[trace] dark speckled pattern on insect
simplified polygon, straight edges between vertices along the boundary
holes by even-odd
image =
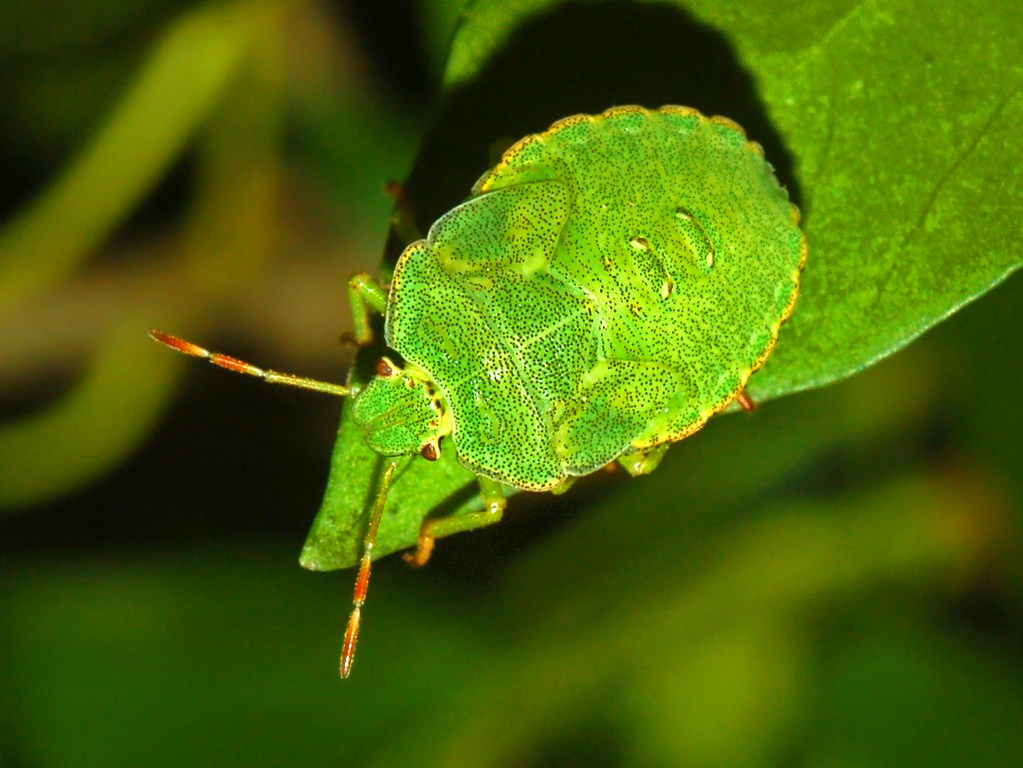
[[[410,245],[396,267],[385,324],[388,344],[435,383],[449,414],[454,446],[462,462],[478,473],[527,490],[551,490],[571,475],[587,474],[627,452],[681,439],[734,399],[774,346],[779,327],[791,311],[806,250],[797,215],[758,147],[730,120],[705,117],[692,109],[620,107],[598,116],[574,116],[519,142],[474,186],[472,197],[436,222],[426,240]]]

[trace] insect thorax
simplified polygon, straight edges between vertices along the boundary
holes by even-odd
[[[402,369],[385,357],[378,363],[377,374],[356,397],[353,404],[353,415],[356,423],[366,431],[366,442],[372,450],[382,455],[391,456],[421,453],[428,458],[435,458],[439,454],[438,441],[451,431],[451,417],[441,397],[427,374],[412,364]]]

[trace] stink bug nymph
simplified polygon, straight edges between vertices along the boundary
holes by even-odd
[[[474,186],[467,200],[440,218],[426,236],[404,249],[387,290],[365,273],[349,280],[356,341],[370,341],[370,311],[384,314],[385,342],[397,355],[382,358],[371,382],[362,391],[262,369],[153,330],[150,335],[172,348],[268,381],[354,398],[353,413],[371,450],[388,458],[376,488],[341,659],[341,676],[350,674],[381,512],[399,459],[413,453],[431,461],[449,447],[478,478],[485,507],[475,514],[426,520],[409,562],[425,563],[435,538],[497,522],[506,506],[501,484],[532,491],[553,491],[616,460],[633,476],[653,471],[668,446],[698,430],[710,416],[734,402],[753,408],[744,386],[774,348],[780,326],[792,313],[807,249],[798,214],[757,145],[734,122],[673,105],[654,110],[631,106],[567,118],[516,143]]]

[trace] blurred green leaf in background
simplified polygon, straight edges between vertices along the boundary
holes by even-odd
[[[5,766],[276,765],[1006,766],[1023,764],[1022,418],[1014,393],[1023,371],[1019,267],[1023,240],[1023,63],[1013,3],[997,0],[938,7],[916,0],[777,2],[371,2],[83,2],[60,7],[24,0],[0,8],[0,399],[0,764]],[[801,209],[811,250],[797,311],[750,392],[763,406],[754,415],[721,417],[673,449],[650,478],[590,477],[565,496],[519,494],[500,526],[442,541],[428,568],[411,574],[395,557],[378,563],[355,676],[342,685],[334,675],[351,574],[311,575],[294,564],[329,472],[328,491],[301,560],[325,571],[351,562],[375,457],[346,430],[328,467],[339,403],[218,374],[157,349],[144,334],[153,325],[275,368],[340,381],[350,360],[336,338],[348,325],[344,279],[397,257],[384,181],[401,179],[422,227],[463,199],[498,143],[543,129],[557,118],[626,103],[687,105],[735,119],[761,144]],[[407,546],[425,514],[472,507],[471,477],[453,461],[426,470],[416,465],[397,482],[381,535],[383,551]]]

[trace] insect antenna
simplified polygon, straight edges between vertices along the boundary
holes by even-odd
[[[362,543],[362,552],[355,584],[351,612],[344,636],[340,665],[341,678],[348,678],[352,667],[361,619],[361,609],[365,602],[370,578],[373,551],[388,491],[401,458],[388,458],[378,483],[374,503],[366,533]],[[205,360],[212,364],[225,369],[259,378],[268,383],[285,385],[340,396],[350,395],[350,389],[344,386],[261,368],[228,355],[212,352],[200,346],[158,330],[150,330],[149,335],[155,340],[176,351]]]
[[[363,540],[362,553],[354,589],[351,614],[345,631],[340,662],[340,677],[348,678],[352,668],[361,619],[361,609],[365,602],[371,573],[372,555],[388,490],[401,457],[388,458],[380,478],[366,534]]]
[[[348,387],[304,377],[281,373],[268,369],[263,369],[241,360],[219,353],[212,352],[195,344],[157,330],[150,330],[149,334],[151,338],[178,352],[206,360],[212,364],[225,369],[259,378],[268,383],[290,386],[338,396],[346,396],[351,393]]]

